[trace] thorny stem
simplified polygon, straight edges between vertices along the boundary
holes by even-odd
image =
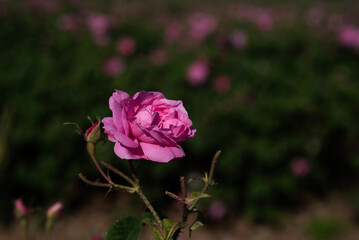
[[[94,154],[89,154],[96,167],[98,170],[108,183],[113,184],[114,184],[111,179],[108,178],[108,177],[103,171],[99,165]],[[89,148],[89,144],[88,143],[87,148]]]
[[[128,162],[128,166],[132,176],[134,180],[136,180],[135,171],[133,165],[133,161],[131,160],[126,161]]]
[[[110,164],[106,162],[102,161],[101,163],[107,168],[117,174],[132,185],[134,189],[135,193],[136,192],[147,207],[154,217],[158,225],[162,228],[162,223],[157,213],[147,198],[142,191],[137,181],[136,182],[134,181],[125,174],[121,172],[121,171],[114,167]]]
[[[103,165],[110,170],[113,171],[113,172],[121,177],[133,186],[134,186],[135,188],[136,184],[133,180],[116,168],[109,163],[102,161],[101,162],[102,166]]]
[[[205,175],[204,181],[205,183],[201,191],[202,193],[206,192],[209,187],[209,186],[213,184],[213,175],[214,171],[218,158],[221,153],[221,150],[218,150],[214,156],[212,161],[209,175],[208,176],[206,172]],[[198,200],[189,208],[187,208],[185,204],[184,207],[182,219],[183,222],[186,222],[190,213],[192,212],[199,200]],[[182,187],[182,178],[184,179],[182,176],[180,180],[181,182],[181,190],[186,189]]]
[[[180,178],[181,196],[182,194],[181,198],[184,199],[187,197],[186,186],[185,182],[185,178],[186,177],[182,176]],[[182,200],[182,206],[183,210],[182,221],[185,221],[186,219],[185,220],[187,209],[186,205]]]
[[[125,191],[132,193],[136,190],[132,187],[130,187],[122,185],[111,183],[103,183],[92,181],[88,179],[81,173],[80,172],[79,176],[84,182],[90,185],[98,187],[104,187],[116,190],[120,190]]]

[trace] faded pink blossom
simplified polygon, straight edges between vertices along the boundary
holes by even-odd
[[[310,8],[305,15],[304,18],[305,21],[308,26],[313,27],[319,26],[322,22],[324,18],[324,13],[323,9],[322,9],[318,7],[312,7],[314,8]]]
[[[224,93],[229,91],[231,87],[231,79],[226,75],[220,75],[215,78],[214,78],[213,82],[213,86],[216,91],[220,93]]]
[[[180,40],[183,34],[183,26],[178,23],[173,23],[169,25],[165,28],[165,30],[163,35],[165,43],[172,43],[176,42]]]
[[[24,203],[23,203],[21,199],[16,199],[15,202],[14,210],[15,214],[16,217],[19,218],[26,216],[28,212],[27,208]]]
[[[257,25],[260,30],[264,32],[271,31],[274,25],[274,20],[272,14],[266,10],[260,9],[255,15],[254,19],[254,23]]]
[[[206,81],[210,71],[208,62],[204,60],[196,60],[195,62],[191,63],[187,69],[187,81],[193,86],[199,86],[203,84]]]
[[[122,73],[125,69],[125,64],[122,59],[121,59],[118,57],[111,57],[104,62],[103,67],[103,71],[106,75],[111,77],[116,76]]]
[[[297,158],[293,158],[291,164],[291,168],[294,175],[298,177],[304,177],[309,174],[310,170],[310,166],[307,159],[306,159],[302,157],[295,157]]]
[[[238,50],[240,50],[246,47],[248,43],[248,38],[246,34],[242,31],[237,29],[230,33],[229,37],[229,41],[232,46]]]
[[[110,39],[109,40],[108,32],[110,27],[110,23],[109,18],[105,15],[97,13],[91,13],[87,15],[86,21],[87,25],[94,38],[96,44],[100,46],[103,46],[108,44]]]
[[[72,14],[67,14],[60,16],[60,17],[57,22],[57,26],[60,30],[65,31],[72,31],[77,29],[78,25],[78,20],[76,16]]]
[[[122,37],[117,41],[116,46],[117,51],[124,56],[128,56],[133,55],[136,49],[136,43],[134,39],[132,37],[128,36],[123,36],[125,37]]]
[[[217,25],[217,21],[213,16],[203,13],[193,13],[195,14],[191,15],[188,21],[189,25],[189,34],[190,38],[196,42],[200,42],[202,41],[208,36],[216,30]]]
[[[110,98],[109,103],[113,116],[104,118],[102,121],[104,128],[109,140],[115,143],[114,151],[119,158],[126,159],[145,159],[157,162],[168,162],[173,159],[183,157],[185,153],[178,143],[194,137],[196,130],[191,128],[193,122],[189,119],[188,114],[181,101],[170,100],[165,98],[162,93],[141,91],[137,93],[131,98],[129,94],[116,90]]]
[[[91,239],[94,240],[100,240],[102,239],[98,236],[96,235]]]
[[[150,53],[149,58],[150,62],[154,65],[156,66],[160,66],[164,65],[167,60],[167,55],[166,51],[165,51],[161,49],[157,49]]]
[[[217,200],[213,202],[212,203],[208,210],[208,214],[209,218],[213,221],[219,221],[223,219],[227,213],[228,209],[227,210],[227,206],[223,201]]]
[[[61,217],[63,208],[63,204],[60,202],[56,202],[56,203],[49,207],[46,213],[47,218],[54,218],[56,219]]]
[[[338,36],[338,40],[341,45],[352,48],[359,49],[359,28],[347,25],[348,26],[343,26],[339,29]]]

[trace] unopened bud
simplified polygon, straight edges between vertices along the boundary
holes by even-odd
[[[95,144],[100,141],[101,137],[100,123],[100,119],[99,121],[93,124],[90,128],[86,130],[84,137],[87,142],[93,143]]]
[[[61,217],[63,208],[63,204],[60,202],[58,202],[49,207],[46,213],[46,219],[47,217],[46,225],[46,229],[47,231],[51,230],[52,227],[55,220]]]
[[[24,218],[27,214],[27,208],[24,203],[23,203],[21,199],[17,199],[15,200],[14,213],[16,218],[21,219],[19,218]]]

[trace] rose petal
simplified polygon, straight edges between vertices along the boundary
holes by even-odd
[[[179,158],[184,156],[185,154],[183,150],[180,146],[172,147],[163,147],[158,145],[146,143],[141,142],[140,144],[142,148],[144,154],[148,159],[153,161],[166,163],[174,159],[175,158]]]
[[[142,158],[143,159],[147,159],[146,156],[144,156],[143,152],[140,147],[136,148],[127,148],[120,143],[116,143],[114,147],[114,151],[116,155],[120,158],[125,159],[138,159]]]

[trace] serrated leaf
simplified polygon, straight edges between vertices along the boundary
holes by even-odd
[[[167,219],[163,219],[162,224],[163,222],[163,228],[165,232],[166,238],[164,239],[169,240],[173,238],[173,237],[177,232],[177,231],[186,226],[186,224],[181,222],[171,220]]]
[[[190,227],[190,231],[193,231],[200,227],[204,225],[201,221],[195,221]]]
[[[137,240],[140,238],[142,227],[142,223],[137,218],[130,216],[119,219],[114,223],[113,223],[108,230],[106,235],[105,240]]]
[[[205,193],[199,192],[192,192],[189,197],[184,200],[186,200],[186,204],[193,205],[195,205],[198,201],[199,200],[203,198],[206,198],[211,197],[211,196]]]
[[[151,213],[147,211],[145,211],[142,215],[142,222],[146,224],[152,228],[153,233],[156,240],[162,240],[161,233],[158,227],[155,223],[155,219]]]

